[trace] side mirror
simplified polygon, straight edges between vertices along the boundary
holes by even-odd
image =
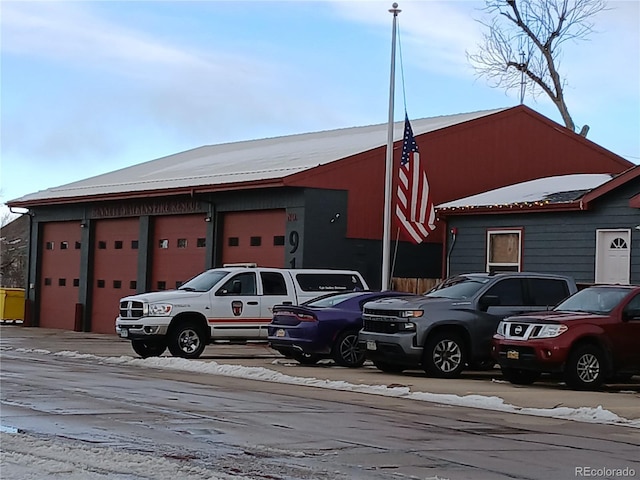
[[[632,320],[640,320],[640,310],[634,309],[624,309],[622,313],[622,321],[626,322]]]
[[[499,306],[500,304],[500,298],[496,295],[485,295],[481,297],[479,301],[479,305],[482,310],[483,311],[487,311],[489,307],[495,306]]]

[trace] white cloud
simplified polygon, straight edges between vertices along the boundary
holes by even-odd
[[[17,88],[22,80],[27,87],[40,86],[34,94],[5,102],[3,109],[3,154],[5,164],[19,164],[26,156],[30,162],[41,159],[58,168],[50,183],[38,189],[68,182],[53,180],[65,170],[76,172],[82,178],[151,159],[160,152],[165,154],[222,141],[257,138],[246,131],[262,131],[264,136],[271,136],[281,128],[287,128],[295,133],[338,121],[346,116],[318,96],[309,95],[315,80],[282,61],[234,51],[226,45],[189,45],[184,41],[147,29],[122,26],[111,19],[99,2],[10,2],[3,5],[3,56],[14,59],[19,66],[17,73],[7,68],[7,81]],[[82,173],[72,168],[79,163],[85,165]],[[35,172],[26,171],[22,178],[35,177]],[[337,102],[344,93],[335,88]],[[48,69],[49,79],[40,77]],[[142,152],[142,157],[133,156],[134,151]],[[8,193],[9,200],[19,195]],[[27,167],[23,164],[13,170]]]
[[[397,51],[398,59],[401,53],[405,62],[414,64],[425,71],[456,76],[465,76],[470,74],[466,59],[465,51],[474,46],[481,39],[481,25],[473,19],[477,8],[482,7],[483,3],[476,1],[442,1],[404,0],[399,7],[401,11],[397,17],[397,30],[403,52]],[[382,34],[389,38],[389,49],[391,41],[392,14],[388,12],[391,3],[382,1],[346,1],[334,0],[333,4],[336,14],[354,22],[369,24]]]

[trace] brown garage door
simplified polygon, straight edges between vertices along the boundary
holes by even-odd
[[[79,297],[79,287],[81,239],[81,228],[79,222],[54,222],[44,224],[42,230],[42,245],[40,291],[40,327],[73,330],[75,323],[75,310]]]
[[[154,222],[152,247],[152,263],[151,290],[161,290],[174,289],[192,277],[200,273],[205,269],[206,257],[206,224],[204,214],[196,215],[180,215],[155,217]]]
[[[259,266],[281,268],[285,267],[285,252],[284,248],[285,240],[286,220],[285,209],[243,212],[231,212],[224,214],[223,229],[222,263],[255,263]]]
[[[91,331],[98,333],[108,333],[115,334],[115,319],[118,313],[119,298],[136,293],[138,250],[139,222],[138,218],[127,218],[125,219],[107,219],[97,221],[95,226],[94,263],[94,273],[92,283]]]

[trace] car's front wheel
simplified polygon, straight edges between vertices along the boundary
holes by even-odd
[[[168,347],[173,356],[190,359],[194,359],[200,357],[206,345],[205,335],[203,330],[196,322],[188,321],[173,326],[169,332]]]
[[[506,368],[501,368],[503,378],[513,384],[518,385],[528,385],[532,384],[539,379],[540,373],[536,371],[531,370],[527,370],[516,368],[508,368],[504,367]]]
[[[564,377],[567,385],[571,388],[577,390],[593,390],[597,389],[601,386],[605,379],[606,363],[604,352],[598,346],[588,344],[580,346],[571,352],[565,367]]]
[[[338,365],[351,368],[361,367],[365,361],[365,351],[358,346],[358,333],[354,331],[347,331],[339,335],[333,346],[332,353],[332,357]]]
[[[164,342],[157,342],[141,340],[132,340],[131,345],[136,354],[143,358],[156,357],[161,356],[165,351],[167,347]]]
[[[459,377],[466,364],[466,355],[464,343],[461,337],[454,332],[443,331],[432,336],[426,342],[423,361],[423,367],[426,373],[431,376],[441,378],[455,378]]]

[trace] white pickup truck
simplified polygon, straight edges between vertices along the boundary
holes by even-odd
[[[120,337],[131,341],[133,350],[143,358],[162,355],[167,347],[173,356],[198,359],[207,345],[218,340],[242,341],[251,340],[267,340],[267,325],[272,321],[272,307],[277,304],[299,304],[322,295],[336,291],[367,290],[369,286],[357,271],[317,269],[287,269],[232,266],[208,270],[193,278],[174,290],[145,293],[121,298],[119,306],[119,315],[116,319],[115,331]]]

